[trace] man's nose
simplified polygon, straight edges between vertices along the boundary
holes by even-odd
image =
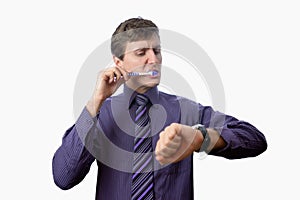
[[[159,55],[155,53],[155,50],[153,49],[149,49],[147,52],[147,63],[151,64],[156,63],[160,62],[159,61],[159,57],[158,57]]]

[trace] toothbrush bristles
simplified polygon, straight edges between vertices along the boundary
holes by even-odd
[[[159,73],[156,71],[151,71],[151,75],[154,76],[155,76]]]

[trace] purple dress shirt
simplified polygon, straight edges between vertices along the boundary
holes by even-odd
[[[66,132],[63,137],[61,145],[55,153],[52,162],[54,182],[60,188],[64,190],[69,189],[81,182],[89,171],[91,165],[96,159],[98,167],[98,173],[96,195],[97,200],[103,199],[108,200],[131,199],[131,192],[132,174],[130,170],[132,166],[134,138],[130,133],[134,133],[134,126],[131,122],[136,108],[132,102],[136,93],[124,85],[124,93],[107,99],[103,104],[96,118],[91,117],[88,111],[84,108],[77,122],[70,128]],[[239,120],[231,116],[215,111],[210,106],[203,106],[190,100],[161,92],[155,86],[144,94],[150,99],[153,108],[150,112],[152,135],[152,141],[154,149],[159,138],[159,132],[172,123],[179,123],[189,125],[200,123],[206,126],[218,130],[222,138],[226,141],[227,145],[222,149],[210,152],[209,154],[224,157],[230,159],[236,159],[257,156],[266,150],[267,146],[266,140],[263,134],[252,125],[247,122]],[[193,199],[193,161],[192,155],[181,161],[165,166],[161,166],[157,161],[155,162],[154,181],[154,185],[155,199],[185,199],[183,200]]]

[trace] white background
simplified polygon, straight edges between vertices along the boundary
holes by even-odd
[[[300,6],[296,0],[274,1],[261,0],[243,1],[233,0],[221,1],[156,1],[51,1],[20,1],[12,0],[0,2],[0,80],[1,102],[0,106],[1,126],[1,141],[0,150],[1,154],[0,177],[1,190],[0,199],[94,199],[97,169],[95,163],[84,181],[69,191],[62,191],[53,184],[51,167],[52,157],[61,142],[61,138],[65,130],[74,123],[73,112],[73,91],[76,78],[83,63],[90,53],[110,36],[118,24],[128,18],[140,16],[151,19],[161,28],[168,29],[181,33],[198,43],[207,53],[213,61],[219,72],[225,89],[227,113],[250,122],[264,133],[268,141],[268,150],[258,157],[239,160],[227,160],[223,158],[209,157],[203,160],[195,160],[195,199],[299,199],[298,189],[299,183],[298,129],[299,97],[299,61],[300,32],[299,28]]]

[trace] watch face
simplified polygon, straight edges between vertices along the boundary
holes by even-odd
[[[201,127],[203,127],[205,126],[201,124],[197,124],[191,127],[194,129],[196,129],[200,130]]]

